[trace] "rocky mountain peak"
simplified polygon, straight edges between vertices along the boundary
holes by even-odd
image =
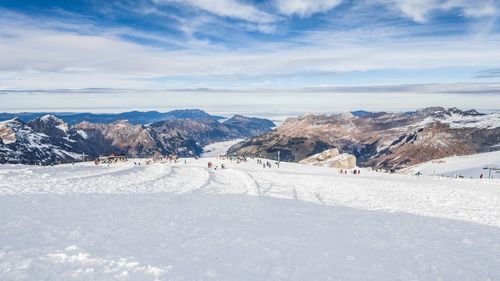
[[[451,117],[451,115],[468,116],[481,116],[485,114],[480,113],[474,109],[463,111],[455,107],[451,108],[450,107],[447,111]]]
[[[129,122],[128,120],[124,119],[122,120],[118,120],[111,123],[109,124],[116,127],[122,127],[135,126]],[[136,126],[138,125],[134,125]]]
[[[62,120],[58,118],[51,114],[47,114],[42,116],[38,118],[36,118],[44,122],[62,122]]]
[[[349,112],[344,112],[339,115],[344,119],[353,119],[357,117],[353,114],[354,113]]]
[[[415,111],[415,115],[419,116],[428,117],[432,117],[440,119],[445,119],[453,116],[462,117],[468,117],[481,116],[485,115],[477,111],[473,109],[464,111],[454,107],[446,109],[443,107],[429,107],[427,108],[422,109]]]
[[[19,118],[16,117],[11,119],[3,121],[0,121],[0,127],[3,126],[11,126],[15,125],[20,126],[18,125],[22,125],[26,124]]]
[[[63,121],[63,120],[56,117],[50,114],[47,114],[28,122],[28,126],[30,126],[34,131],[46,134],[47,135],[65,135],[69,128],[68,124]]]
[[[24,124],[23,122],[16,118],[13,119],[1,122],[0,123],[0,141],[4,144],[8,144],[16,142],[16,134],[12,127],[13,126],[15,127],[20,126]]]
[[[429,116],[435,116],[443,114],[447,111],[446,110],[444,107],[429,107],[421,109],[415,111],[415,115],[428,117]]]

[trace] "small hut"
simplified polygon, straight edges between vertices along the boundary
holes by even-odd
[[[99,156],[96,160],[96,164],[99,163],[109,163],[126,162],[127,160],[127,158],[125,154],[110,154],[112,155],[104,156]]]

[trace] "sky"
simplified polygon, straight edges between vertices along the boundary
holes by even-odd
[[[493,111],[500,108],[500,0],[211,0],[51,0],[0,0],[0,111],[120,111],[131,109],[201,108],[219,112],[247,106],[243,111],[302,112],[331,112],[362,108],[372,110],[404,110],[432,105],[453,106]]]

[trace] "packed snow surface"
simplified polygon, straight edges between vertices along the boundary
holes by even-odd
[[[403,170],[403,173],[410,173],[414,174],[419,172],[424,175],[438,175],[452,177],[460,176],[476,178],[480,178],[481,173],[485,177],[490,176],[488,170],[482,169],[488,167],[500,169],[500,155],[500,151],[496,151],[492,152],[470,155],[449,157],[430,161],[413,166]],[[492,178],[500,179],[500,170],[498,172],[494,171],[490,173]]]
[[[134,164],[137,160],[112,165],[95,166],[90,163],[44,167],[13,165],[0,165],[0,280],[500,280],[500,180],[454,179],[436,177],[384,174],[362,170],[360,175],[340,174],[335,169],[282,162],[280,167],[264,168],[253,159],[240,163],[211,158],[181,160],[176,163]],[[218,170],[206,168],[208,160],[218,166]],[[224,163],[227,169],[219,169]]]

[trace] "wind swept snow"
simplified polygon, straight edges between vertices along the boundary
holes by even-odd
[[[0,280],[500,280],[500,180],[456,179],[383,174],[362,170],[360,175],[340,175],[335,169],[282,162],[280,167],[264,168],[253,159],[241,164],[213,158],[182,160],[174,164],[163,163],[135,166],[132,161],[111,166],[95,166],[89,163],[43,167],[12,165],[0,165]],[[208,160],[218,166],[225,164],[227,169],[206,169]]]

